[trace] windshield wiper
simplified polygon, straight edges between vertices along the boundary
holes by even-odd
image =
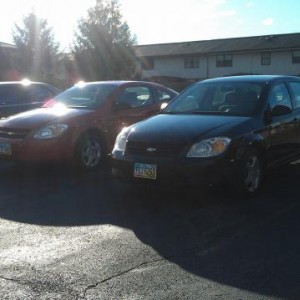
[[[229,113],[218,111],[194,111],[189,113],[194,114],[209,115],[218,115],[223,114],[227,114]]]
[[[180,114],[180,112],[171,112],[173,111],[169,112],[161,111],[160,114]]]
[[[89,108],[87,106],[79,105],[67,105],[68,108]]]

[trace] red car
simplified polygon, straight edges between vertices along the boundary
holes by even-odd
[[[44,107],[21,113],[0,121],[0,159],[4,160],[44,162],[49,161],[74,161],[79,166],[85,169],[93,169],[98,167],[105,156],[110,153],[116,136],[122,128],[158,113],[163,102],[168,102],[175,97],[178,93],[159,84],[137,81],[104,81],[100,82],[81,83],[59,94],[47,102]]]

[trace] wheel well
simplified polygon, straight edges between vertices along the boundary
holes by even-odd
[[[264,164],[264,168],[265,168],[267,163],[266,158],[266,152],[264,148],[260,143],[256,142],[255,141],[252,145],[252,147],[260,153],[263,159]]]
[[[241,160],[243,158],[244,154],[247,149],[252,148],[259,152],[263,160],[264,166],[265,169],[267,165],[267,161],[266,152],[264,146],[262,145],[260,141],[257,141],[253,140],[252,142],[248,141],[247,143],[243,143],[238,149],[236,154],[236,158],[237,160]]]

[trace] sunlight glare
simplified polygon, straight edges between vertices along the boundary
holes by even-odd
[[[84,87],[86,83],[84,81],[80,81],[75,84],[76,87],[83,88]]]
[[[232,17],[237,13],[233,10],[224,10],[225,0],[205,0],[201,1],[195,0],[186,0],[185,5],[182,5],[182,2],[173,2],[171,7],[169,2],[165,2],[158,0],[154,0],[147,2],[136,0],[120,0],[121,6],[124,13],[127,17],[129,26],[135,29],[134,33],[137,35],[139,44],[147,44],[154,40],[157,43],[166,43],[175,41],[174,34],[174,23],[176,26],[176,41],[189,41],[195,39],[195,32],[198,32],[199,38],[206,39],[210,39],[218,36],[220,31],[220,20],[223,18],[224,22]],[[153,22],[153,15],[158,20],[165,20],[167,13],[168,22],[163,24],[165,34],[161,34],[161,22]],[[182,26],[177,26],[179,24],[185,24]],[[137,12],[146,12],[146,14]]]
[[[78,1],[68,0],[61,1],[57,0],[48,1],[40,0],[25,0],[19,1],[13,0],[4,4],[7,11],[11,11],[9,22],[11,25],[17,24],[22,26],[22,19],[31,12],[33,12],[40,18],[47,19],[49,27],[53,29],[57,41],[61,42],[62,49],[68,47],[73,38],[74,31],[76,28],[78,20],[82,17],[85,17],[87,13],[87,9],[93,6],[95,1],[93,0]]]
[[[68,107],[62,103],[58,103],[54,104],[53,108],[52,108],[56,116],[61,116],[65,115],[68,110]]]
[[[31,82],[29,79],[25,78],[21,80],[22,85],[24,86],[28,86],[32,83]]]

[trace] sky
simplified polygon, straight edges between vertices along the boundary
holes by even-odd
[[[124,19],[128,23],[131,33],[136,35],[138,44],[143,45],[147,44],[168,43],[224,38],[300,32],[300,0],[187,0],[181,1],[177,0],[119,0],[121,13]],[[47,19],[49,24],[53,29],[56,40],[60,43],[63,50],[68,48],[71,43],[78,19],[86,16],[87,9],[94,4],[96,0],[10,0],[1,2],[0,19],[0,42],[12,43],[12,30],[15,24],[22,25],[22,18],[33,9],[41,17]]]

